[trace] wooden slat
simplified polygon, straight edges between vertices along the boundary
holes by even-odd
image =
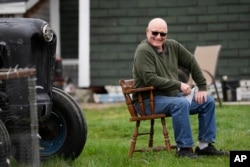
[[[32,68],[28,68],[26,69],[0,69],[0,80],[5,80],[19,78],[23,78],[31,76],[35,76],[36,74],[36,69]]]

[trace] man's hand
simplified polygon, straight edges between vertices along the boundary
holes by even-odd
[[[198,91],[197,93],[196,91],[195,97],[194,97],[196,102],[199,104],[203,104],[202,103],[207,101],[207,91]]]
[[[191,89],[190,85],[189,85],[185,83],[181,83],[181,89],[180,87],[181,91],[182,93],[183,91],[183,95],[186,96],[190,94],[191,93]]]

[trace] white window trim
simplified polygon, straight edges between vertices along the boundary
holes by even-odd
[[[0,3],[0,14],[23,14],[37,3],[40,0],[29,0],[26,2],[18,2],[4,3]]]
[[[78,58],[79,56],[78,67],[78,81],[79,87],[89,87],[90,85],[90,27],[90,13],[90,0],[79,0],[79,45],[79,53]]]

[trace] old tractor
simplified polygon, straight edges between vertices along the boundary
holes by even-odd
[[[55,69],[55,54],[57,37],[55,33],[46,21],[40,19],[30,18],[0,18],[0,69],[17,69],[35,69],[36,73],[36,105],[38,121],[39,153],[40,160],[45,160],[53,156],[57,156],[74,159],[80,155],[85,145],[87,137],[87,124],[84,114],[77,101],[71,96],[53,85],[53,76]],[[22,137],[25,132],[22,127],[25,121],[26,113],[25,115],[26,100],[20,100],[18,101],[10,100],[12,96],[18,99],[24,99],[26,93],[19,93],[18,95],[12,95],[11,91],[6,91],[9,83],[0,79],[0,158],[5,156],[7,157],[12,156],[18,161],[22,161],[22,157],[25,153],[26,148],[21,148],[25,145],[30,145]],[[18,84],[19,89],[24,89],[28,86],[24,84]]]

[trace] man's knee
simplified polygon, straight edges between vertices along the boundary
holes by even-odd
[[[190,107],[190,103],[188,102],[189,101],[184,98],[179,98],[178,101],[177,99],[175,104],[180,107],[183,108],[181,107],[189,108]]]
[[[215,103],[215,101],[214,97],[210,96],[207,97],[207,102],[210,103]]]
[[[212,96],[208,96],[207,99],[206,105],[207,104],[206,106],[215,107],[215,100]]]

